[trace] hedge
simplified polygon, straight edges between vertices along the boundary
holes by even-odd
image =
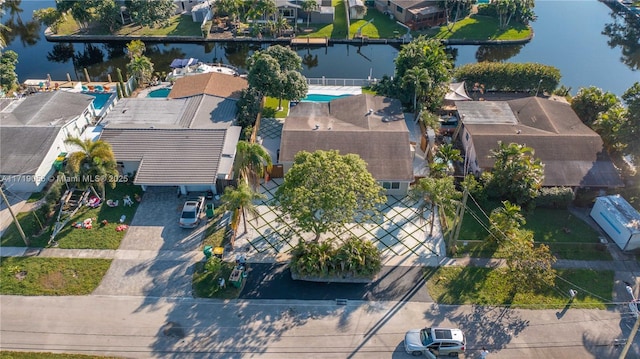
[[[535,202],[537,207],[554,208],[566,208],[572,203],[573,199],[573,190],[569,187],[545,187],[541,188],[540,193],[538,197],[536,197]]]
[[[512,63],[490,62],[479,62],[481,63],[467,64],[455,69],[453,76],[457,81],[465,81],[470,84],[478,83],[484,85],[485,90],[492,91],[527,91],[531,92],[535,91],[552,93],[558,87],[561,76],[560,71],[556,67],[534,63]]]

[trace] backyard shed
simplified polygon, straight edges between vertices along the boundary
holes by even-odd
[[[597,197],[594,205],[591,211],[590,215],[598,224],[613,240],[622,250],[632,250],[640,248],[640,213],[636,210],[623,198],[619,195],[613,195],[609,196]]]

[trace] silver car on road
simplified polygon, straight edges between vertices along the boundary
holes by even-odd
[[[435,356],[444,355],[455,357],[464,352],[466,343],[464,335],[460,329],[438,328],[426,328],[422,329],[416,329],[410,330],[406,333],[404,343],[406,352],[415,356],[425,355],[430,358],[435,358]]]

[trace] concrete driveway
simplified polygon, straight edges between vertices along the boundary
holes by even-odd
[[[202,255],[198,250],[205,230],[204,221],[196,228],[192,230],[180,228],[177,224],[185,197],[178,198],[175,187],[151,188],[147,190],[124,238],[106,275],[94,293],[100,295],[118,295],[164,297],[180,297],[191,296],[191,279],[194,263],[202,259]]]

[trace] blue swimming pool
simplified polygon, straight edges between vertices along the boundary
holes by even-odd
[[[100,110],[104,107],[106,103],[110,101],[111,98],[116,96],[116,94],[111,92],[82,92],[91,96],[95,97],[94,101],[93,102],[94,107],[96,110]]]
[[[306,97],[301,100],[301,102],[328,102],[332,100],[344,97],[350,96],[352,95],[335,95],[315,94],[308,94]]]
[[[170,88],[161,88],[149,92],[147,95],[148,98],[167,98],[171,90]]]

